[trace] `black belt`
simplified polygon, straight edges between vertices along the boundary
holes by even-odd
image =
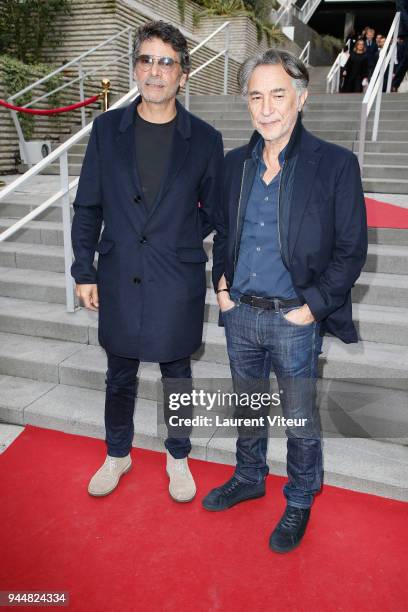
[[[264,309],[277,311],[281,308],[301,306],[302,305],[298,298],[287,299],[273,298],[265,298],[256,296],[248,295],[241,295],[240,302],[247,304],[251,306]]]

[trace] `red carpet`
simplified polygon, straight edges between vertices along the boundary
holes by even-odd
[[[208,513],[201,507],[200,499],[210,488],[223,482],[231,473],[231,466],[192,461],[192,470],[198,482],[198,496],[191,504],[178,504],[169,499],[164,468],[164,454],[133,449],[133,469],[124,477],[119,488],[107,498],[93,499],[86,492],[87,480],[104,459],[105,447],[102,441],[28,426],[12,445],[0,456],[1,494],[0,590],[58,590],[70,592],[70,610],[125,612],[129,611],[268,612],[356,611],[407,612],[408,605],[408,504],[327,486],[316,500],[308,530],[300,548],[287,555],[274,554],[266,547],[270,532],[285,506],[281,490],[284,478],[268,477],[267,496],[221,513]]]
[[[365,197],[366,204],[368,227],[408,229],[408,209],[379,201]]]

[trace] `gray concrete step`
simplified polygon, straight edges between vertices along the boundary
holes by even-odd
[[[345,134],[359,130],[360,124],[360,118],[357,116],[343,117],[339,120],[336,113],[325,115],[316,111],[315,115],[309,114],[305,114],[303,122],[304,127],[313,133],[324,131],[341,130]],[[231,130],[235,130],[239,132],[244,129],[252,133],[253,127],[248,115],[236,117],[231,115],[228,117],[223,118],[216,116],[212,118],[205,115],[200,116],[206,121],[224,134]],[[401,125],[401,121],[396,119],[381,119],[380,124],[380,131],[396,131]],[[372,129],[372,122],[368,122],[367,128]]]
[[[97,331],[98,317],[97,313],[81,308],[74,313],[67,313],[64,302],[54,303],[31,299],[24,294],[19,297],[0,297],[0,331],[81,343],[98,344]],[[393,306],[389,304],[384,306],[369,304],[353,304],[353,317],[361,339],[374,342],[408,346],[408,327],[406,323],[408,316],[408,308]],[[217,325],[219,312],[215,294],[212,290],[208,290],[206,298],[205,321]]]
[[[376,165],[383,164],[386,166],[392,165],[399,166],[404,166],[408,169],[408,144],[406,150],[407,152],[384,153],[370,152],[365,152],[365,156],[364,160],[366,165]]]
[[[380,180],[379,177],[387,179],[395,179],[396,181],[407,180],[408,174],[408,165],[386,165],[383,159],[383,164],[372,164],[364,163],[363,174],[364,179],[374,179]]]
[[[103,391],[59,384],[41,383],[23,378],[0,376],[0,419],[12,423],[29,424],[102,439],[105,435],[103,419],[105,395]],[[336,439],[325,436],[323,445],[324,459],[325,483],[402,500],[408,500],[408,491],[406,477],[408,466],[408,449],[404,446],[366,439]],[[157,406],[155,402],[139,398],[136,404],[134,421],[135,427],[134,446],[163,451],[163,436],[157,426]],[[220,427],[218,431],[211,429],[207,435],[192,436],[193,447],[191,457],[235,465],[235,437],[226,438]],[[281,437],[270,439],[268,447],[268,462],[272,473],[282,475],[286,474],[286,440]]]
[[[404,194],[408,194],[408,179],[404,179],[382,178],[383,177],[375,178],[367,178],[363,177],[362,182],[363,188],[366,193],[383,193]]]
[[[362,182],[364,190],[368,192],[408,194],[408,180],[398,179],[391,178],[395,173],[402,175],[407,175],[408,168],[394,169],[388,169],[384,167],[380,167],[381,171],[381,176],[376,178],[370,178],[362,177]],[[80,176],[82,164],[74,164],[69,163],[69,174],[72,176]],[[55,165],[51,165],[41,173],[47,175],[59,175],[59,168]],[[315,134],[327,141],[335,140],[331,134],[323,134]],[[238,142],[236,146],[240,146],[246,142]],[[235,145],[227,149],[235,148]]]
[[[56,222],[52,222],[51,226],[45,222],[38,225],[39,230],[36,236],[40,241],[43,236],[47,240],[54,239],[59,245],[37,243],[21,242],[20,239],[26,239],[25,235],[19,236],[17,241],[11,239],[0,244],[0,266],[13,267],[59,272],[64,272],[64,265],[62,241],[62,226]],[[406,263],[408,252],[408,231],[404,230],[376,228],[369,228],[369,245],[368,256],[365,271],[370,272],[376,272],[403,274],[407,273]],[[204,244],[207,254],[211,258],[212,238],[211,236],[206,239]],[[38,220],[29,223],[30,230],[36,231]],[[61,233],[61,235],[55,238],[56,231]],[[5,220],[6,225],[12,221]]]
[[[335,108],[317,108],[306,105],[303,110],[303,121],[317,121],[321,118],[323,120],[330,120],[334,119],[344,121],[348,119],[359,121],[360,119],[361,106],[345,107],[341,105]],[[247,106],[231,107],[226,107],[220,110],[214,110],[210,106],[205,110],[200,110],[200,118],[206,121],[226,121],[233,120],[250,121],[250,116]],[[384,121],[391,120],[396,121],[396,110],[381,110],[380,124]],[[398,116],[403,120],[408,119],[408,111],[405,107],[405,110],[398,110]],[[373,125],[373,120],[370,115],[368,121],[368,125]]]
[[[408,390],[408,348],[404,346],[364,341],[354,345],[344,345],[335,338],[325,336],[323,354],[320,360],[319,375],[328,378],[351,378],[357,383],[364,383],[367,379],[374,380],[377,387]],[[0,332],[0,374],[15,375],[51,382],[59,382],[59,365],[71,355],[81,349],[84,345],[78,343],[12,333]],[[193,359],[228,366],[228,359],[225,343],[224,330],[211,323],[206,323],[204,327],[203,344],[197,353],[193,355]],[[209,372],[208,379],[213,376]]]
[[[56,303],[65,303],[65,276],[61,273],[39,270],[35,271],[11,267],[0,267],[0,296],[11,297]],[[354,302],[389,306],[391,299],[393,307],[408,307],[408,276],[363,272],[352,290],[352,297]],[[211,277],[211,266],[210,262],[207,266],[207,286],[212,288]]]
[[[9,240],[33,244],[59,245],[63,245],[62,222],[34,220],[26,223],[26,225],[11,236]],[[0,233],[15,224],[16,219],[4,218],[0,218]]]
[[[17,196],[20,194],[13,194],[8,198],[0,202],[0,215],[2,218],[15,219],[20,219],[29,213],[34,209],[46,201],[48,195],[36,196],[37,197],[30,198],[26,196],[23,198]],[[60,203],[51,206],[41,213],[35,220],[50,221],[60,223],[62,222],[62,208]],[[71,193],[70,202],[74,201],[74,193]],[[71,219],[73,215],[73,210],[71,206]]]

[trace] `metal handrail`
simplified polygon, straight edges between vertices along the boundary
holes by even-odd
[[[284,16],[288,13],[290,13],[293,7],[295,0],[284,0],[281,4],[279,8],[275,13],[274,21],[275,25],[278,25],[282,20]]]
[[[117,63],[117,62],[125,57],[129,57],[132,53],[132,51],[128,51],[118,56],[114,59],[109,61],[86,73],[85,72],[80,76],[76,77],[60,86],[51,91],[46,93],[24,105],[22,108],[26,108],[37,102],[42,100],[51,95],[69,86],[74,84],[79,81],[83,81],[87,78],[99,72],[107,67]]]
[[[118,33],[110,37],[101,43],[76,57],[50,73],[41,78],[34,83],[29,85],[12,96],[7,99],[10,103],[12,101],[48,80],[52,77],[67,69],[67,68],[76,64],[84,58],[93,53],[97,50],[108,44],[125,33],[132,30],[129,25]]]
[[[195,53],[206,44],[220,32],[225,29],[229,27],[230,23],[229,21],[226,21],[218,28],[213,32],[205,39],[190,51],[190,56],[194,54]]]
[[[203,41],[192,50],[190,56],[215,36],[225,29],[225,48],[213,57],[208,60],[203,64],[191,72],[185,86],[185,107],[188,111],[190,102],[190,79],[193,77],[216,60],[222,56],[224,56],[224,75],[223,92],[225,96],[228,92],[228,79],[229,57],[229,30],[230,22],[226,21]]]
[[[47,98],[53,94],[79,82],[79,97],[81,102],[85,101],[84,84],[85,79],[110,65],[116,64],[124,57],[128,57],[129,61],[129,89],[133,84],[133,75],[131,63],[132,47],[132,26],[128,26],[116,34],[111,36],[102,42],[56,69],[36,81],[8,98],[8,102],[12,102],[16,99],[63,71],[72,66],[78,65],[78,76],[36,98],[23,106],[23,108],[27,108],[38,102]],[[128,51],[123,54],[87,73],[84,73],[82,63],[83,59],[89,56],[96,51],[104,47],[127,33],[128,41]],[[10,109],[11,116],[17,132],[19,140],[26,161],[30,167],[31,162],[26,143],[17,112]],[[85,107],[80,107],[82,128],[86,125],[86,120]]]
[[[341,59],[343,52],[340,52],[337,56],[326,78],[326,93],[338,93],[340,84]]]
[[[299,60],[303,61],[306,66],[309,67],[310,65],[310,57],[311,41],[309,40],[306,44],[301,53],[299,56]]]
[[[321,2],[321,0],[306,0],[301,9],[297,9],[295,5],[295,13],[303,23],[307,24]]]
[[[88,134],[92,130],[93,120],[65,141],[48,155],[15,180],[0,191],[0,202],[20,187],[24,185],[33,177],[37,175],[51,163],[58,159],[60,160],[60,189],[41,204],[0,234],[0,243],[10,237],[27,224],[38,216],[52,205],[61,200],[62,206],[64,249],[64,258],[66,289],[66,303],[68,312],[75,312],[75,303],[73,279],[71,275],[72,257],[70,209],[69,192],[79,183],[79,176],[69,183],[68,164],[68,150]],[[138,87],[134,86],[110,107],[107,112],[118,108],[135,99],[138,93]],[[226,54],[225,49],[193,71],[190,76],[195,75],[223,54],[228,58],[228,46]],[[228,21],[205,40],[207,42],[220,31],[228,26]],[[228,77],[228,62],[226,62],[226,72],[224,72],[224,86],[226,74]],[[203,47],[202,42],[189,53],[197,52],[197,47]]]
[[[361,170],[363,169],[365,144],[367,125],[367,120],[373,104],[376,101],[375,111],[371,141],[374,142],[377,140],[384,76],[387,66],[388,68],[387,93],[391,92],[392,75],[396,57],[397,49],[397,41],[400,18],[400,12],[397,12],[395,16],[387,36],[386,41],[381,51],[368,87],[363,98],[361,110],[358,157]]]
[[[341,59],[344,52],[344,48],[346,45],[350,54],[351,40],[349,39],[342,49],[338,54],[333,64],[330,69],[328,74],[326,78],[326,93],[338,93],[340,88]]]

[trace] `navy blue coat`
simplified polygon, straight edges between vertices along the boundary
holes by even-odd
[[[99,342],[106,350],[121,356],[156,362],[167,362],[189,356],[201,346],[206,290],[205,264],[208,259],[203,246],[203,238],[213,230],[213,212],[220,198],[220,175],[223,159],[222,139],[219,132],[187,111],[177,101],[177,117],[170,163],[162,187],[152,207],[148,212],[141,199],[142,190],[136,164],[134,115],[139,98],[127,107],[103,113],[94,121],[73,206],[72,242],[75,260],[70,272],[77,283],[97,283],[99,296]],[[93,265],[95,250],[99,253],[97,271]],[[104,229],[98,242],[103,221]]]
[[[321,334],[327,331],[337,336],[347,343],[358,341],[357,334],[352,319],[351,289],[359,276],[367,255],[367,227],[365,203],[358,161],[353,153],[342,147],[322,140],[314,136],[303,127],[300,113],[287,147],[281,175],[279,213],[278,217],[282,259],[290,274],[294,288],[301,302],[308,304],[316,320],[321,321]],[[223,204],[216,216],[217,235],[214,240],[213,282],[215,289],[223,272],[232,286],[239,250],[245,213],[256,169],[251,153],[254,145],[261,136],[255,131],[249,144],[229,152],[225,157],[223,187]]]

